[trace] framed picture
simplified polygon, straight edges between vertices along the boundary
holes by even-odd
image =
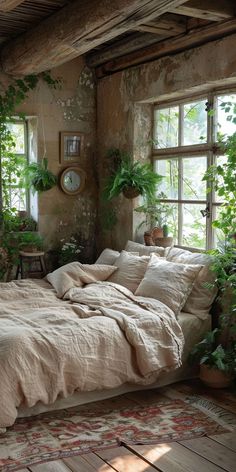
[[[68,164],[78,162],[83,152],[84,142],[84,137],[83,133],[77,132],[60,132],[60,163],[63,164]]]

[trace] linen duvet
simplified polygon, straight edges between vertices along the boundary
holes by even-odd
[[[58,298],[58,294],[49,282],[36,280],[22,280],[0,285],[0,433],[4,432],[5,428],[13,424],[17,415],[17,409],[20,405],[31,407],[40,401],[46,404],[53,403],[57,398],[70,396],[76,391],[90,391],[114,388],[128,382],[144,385],[152,384],[163,371],[174,370],[180,366],[183,347],[183,334],[174,314],[170,308],[156,300],[133,295],[129,290],[117,284],[109,282],[93,282],[81,288],[73,279],[62,299]]]

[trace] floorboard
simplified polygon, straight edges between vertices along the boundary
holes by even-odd
[[[209,436],[212,440],[217,442],[217,443],[221,444],[227,448],[235,452],[236,452],[236,431],[234,432],[227,433],[211,436]],[[228,452],[226,451],[225,451],[226,453]]]
[[[226,448],[218,443],[213,441],[212,439],[205,437],[196,439],[183,441],[180,442],[181,445],[203,457],[209,461],[229,472],[235,472],[236,468],[236,453],[228,449],[227,452],[227,462],[225,459]]]

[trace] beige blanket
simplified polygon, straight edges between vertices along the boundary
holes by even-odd
[[[4,432],[4,428],[13,424],[17,415],[17,406],[22,405],[30,407],[41,401],[46,404],[53,403],[58,396],[66,397],[76,390],[85,391],[114,388],[126,382],[136,383],[141,385],[154,383],[160,372],[180,367],[183,344],[183,335],[172,311],[160,302],[135,296],[128,290],[117,285],[106,282],[93,283],[83,288],[72,288],[67,293],[68,300],[59,300],[49,283],[43,281],[23,280],[0,285],[0,432]]]

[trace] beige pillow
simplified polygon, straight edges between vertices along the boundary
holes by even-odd
[[[95,264],[91,265],[87,264],[82,264],[78,262],[73,262],[63,266],[59,268],[53,272],[47,275],[47,279],[52,285],[56,291],[59,298],[62,298],[69,289],[73,287],[81,287],[86,284],[92,283],[98,281],[104,281],[116,270],[116,266],[106,265],[101,265]]]
[[[217,293],[217,288],[209,289],[204,286],[205,283],[213,283],[214,279],[214,275],[210,269],[210,265],[212,261],[211,257],[209,255],[202,253],[193,253],[189,251],[179,248],[171,248],[169,252],[166,257],[167,260],[179,263],[190,264],[201,264],[203,267],[199,272],[195,280],[192,291],[189,295],[183,308],[184,312],[190,313],[195,315],[202,319],[205,319],[210,310],[212,304],[215,298]]]
[[[176,316],[178,315],[184,305],[187,298],[191,290],[196,277],[202,267],[201,265],[188,265],[169,262],[153,254],[150,259],[144,278],[137,289],[135,295],[157,299],[172,309]]]
[[[128,240],[126,244],[125,249],[128,252],[135,251],[139,252],[140,257],[141,256],[146,255],[146,256],[150,256],[151,253],[155,253],[162,257],[163,257],[165,252],[165,248],[157,246],[146,246],[142,244],[132,241]]]
[[[118,268],[116,272],[111,275],[108,280],[109,282],[113,282],[121,285],[127,288],[134,293],[141,281],[144,275],[150,258],[147,256],[140,256],[129,253],[125,251],[121,251],[120,256],[116,259],[115,264],[117,268]]]
[[[115,261],[120,254],[120,252],[109,248],[105,248],[107,249],[104,249],[98,258],[95,263],[98,264],[105,264],[112,265],[116,262]]]

